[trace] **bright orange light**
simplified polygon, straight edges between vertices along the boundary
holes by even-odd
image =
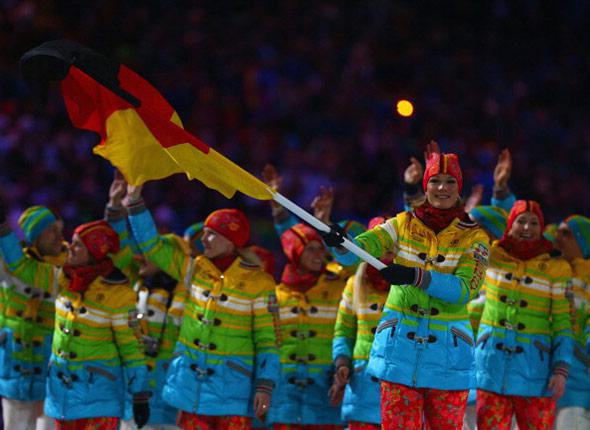
[[[414,108],[411,102],[407,100],[401,100],[397,102],[396,109],[399,115],[403,116],[404,117],[409,117],[413,114]]]

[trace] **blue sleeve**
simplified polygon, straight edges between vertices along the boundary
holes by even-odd
[[[497,199],[493,197],[492,197],[491,201],[491,205],[494,206],[498,207],[504,210],[508,213],[510,212],[512,207],[516,201],[516,197],[513,193],[509,193],[504,199]]]
[[[5,262],[10,272],[13,272],[22,260],[26,258],[15,232],[7,227],[7,228],[0,232],[0,248]]]
[[[353,353],[352,353],[354,346],[354,340],[346,337],[338,337],[333,339],[332,346],[332,358],[334,362],[339,357],[347,357],[348,359],[352,359]]]
[[[295,225],[300,222],[298,218],[296,216],[289,212],[289,217],[285,219],[285,220],[281,222],[276,222],[275,220],[274,226],[277,233],[279,237],[287,230],[289,229]]]

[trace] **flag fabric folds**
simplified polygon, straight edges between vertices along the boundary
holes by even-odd
[[[128,182],[133,185],[140,185],[149,180],[161,179],[176,173],[185,173],[189,179],[196,179],[230,199],[238,191],[257,199],[272,199],[272,194],[265,184],[185,130],[176,112],[159,92],[147,81],[130,69],[111,60],[79,44],[66,40],[58,40],[45,43],[25,53],[21,59],[21,69],[25,79],[34,91],[45,91],[50,81],[61,81],[61,90],[71,122],[75,127],[96,132],[100,137],[100,142],[92,151],[108,160],[122,172]]]

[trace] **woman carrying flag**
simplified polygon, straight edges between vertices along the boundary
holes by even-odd
[[[488,257],[488,243],[486,234],[469,218],[459,200],[463,181],[457,155],[432,153],[428,159],[423,180],[426,202],[411,212],[404,212],[356,238],[357,244],[379,259],[388,251],[394,254],[394,262],[380,272],[392,286],[386,302],[383,316],[377,329],[368,367],[369,373],[381,380],[381,419],[383,429],[403,428],[420,430],[425,422],[432,429],[456,429],[462,426],[468,391],[474,384],[473,338],[466,304],[476,296],[484,278]],[[342,243],[342,235],[334,229],[324,237],[330,247]],[[346,264],[350,264],[351,254],[345,253],[338,257]]]

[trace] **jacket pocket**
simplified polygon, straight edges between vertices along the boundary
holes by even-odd
[[[237,363],[233,361],[227,361],[226,364],[229,368],[235,370],[235,371],[240,373],[249,378],[253,378],[253,372],[249,370]]]
[[[396,327],[400,319],[396,318],[392,318],[394,319],[387,320],[383,322],[378,326],[376,330],[376,334],[377,334],[390,327],[391,327],[391,331],[390,336],[393,336],[395,332]]]
[[[538,349],[539,353],[539,357],[540,361],[545,361],[545,353],[548,357],[548,359],[551,352],[551,348],[538,340],[534,340],[533,345]]]
[[[481,345],[481,349],[484,349],[487,342],[492,333],[488,332],[478,337],[476,344],[476,348],[477,347]]]
[[[102,376],[112,381],[116,381],[117,377],[113,373],[109,372],[106,370],[96,366],[88,365],[87,364],[86,369],[91,375],[91,379],[93,374],[97,374]]]
[[[474,345],[472,338],[466,333],[459,329],[455,327],[451,327],[451,332],[453,336],[453,342],[455,347],[459,346],[458,345],[458,340],[461,340],[466,343],[471,347],[475,346]]]

